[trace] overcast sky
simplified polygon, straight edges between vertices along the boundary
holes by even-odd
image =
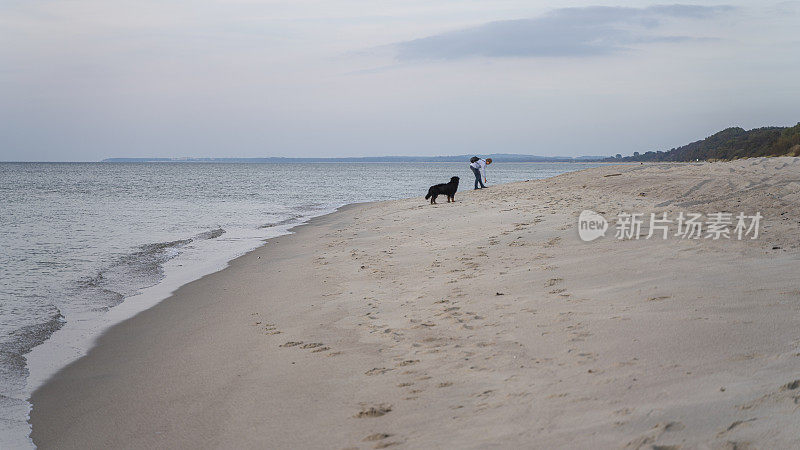
[[[124,156],[147,157],[199,156],[203,157],[421,155],[504,153],[577,156],[668,150],[731,126],[795,125],[800,119],[800,2],[734,1],[669,4],[647,1],[614,2],[501,0],[170,0],[3,0],[0,9],[0,160],[92,160]]]

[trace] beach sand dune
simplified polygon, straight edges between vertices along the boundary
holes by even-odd
[[[350,206],[303,226],[232,262],[229,268],[186,285],[167,300],[104,333],[91,353],[61,371],[32,396],[33,440],[42,448],[624,448],[636,449],[721,448],[798,448],[800,444],[800,283],[797,276],[800,227],[800,158],[769,158],[720,163],[606,166],[546,179],[459,193],[454,204],[429,205],[421,198]],[[729,213],[762,214],[759,239],[614,239],[616,216],[620,213]],[[586,208],[612,220],[606,237],[587,243],[578,238],[577,217]]]

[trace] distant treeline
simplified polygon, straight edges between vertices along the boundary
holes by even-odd
[[[224,163],[298,163],[321,162],[343,162],[347,163],[370,162],[467,162],[474,155],[441,156],[390,156],[368,157],[324,158],[295,158],[273,157],[251,158],[195,158],[191,157],[179,158],[110,158],[102,160],[102,162],[201,162]],[[497,162],[577,162],[596,161],[605,157],[601,156],[559,157],[551,157],[531,155],[511,154],[504,154],[497,153],[486,155],[477,155],[486,158],[491,158]]]
[[[615,162],[638,161],[680,161],[711,160],[729,160],[741,158],[775,156],[800,156],[800,123],[792,127],[768,127],[752,129],[748,131],[738,127],[726,129],[704,139],[667,151],[649,151],[643,154],[634,151],[633,156],[623,157],[619,154],[614,157],[606,158],[602,161]]]

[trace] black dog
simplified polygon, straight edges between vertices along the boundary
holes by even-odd
[[[454,202],[454,196],[457,190],[459,181],[459,177],[452,177],[449,183],[438,184],[430,187],[426,196],[425,197],[426,200],[430,198],[430,204],[436,204],[436,199],[438,195],[446,195],[449,202]]]

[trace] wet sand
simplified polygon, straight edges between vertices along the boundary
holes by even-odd
[[[671,164],[608,166],[555,177],[458,193],[454,204],[427,205],[422,198],[350,206],[301,227],[232,262],[230,267],[184,286],[164,302],[107,331],[87,356],[68,366],[32,395],[33,440],[41,448],[694,448],[788,448],[800,445],[800,281],[797,276],[800,244],[800,158],[771,158],[699,165]],[[611,218],[622,212],[762,213],[761,234],[757,240],[614,239],[613,222],[606,237],[587,244],[577,237],[577,216],[587,208]]]

